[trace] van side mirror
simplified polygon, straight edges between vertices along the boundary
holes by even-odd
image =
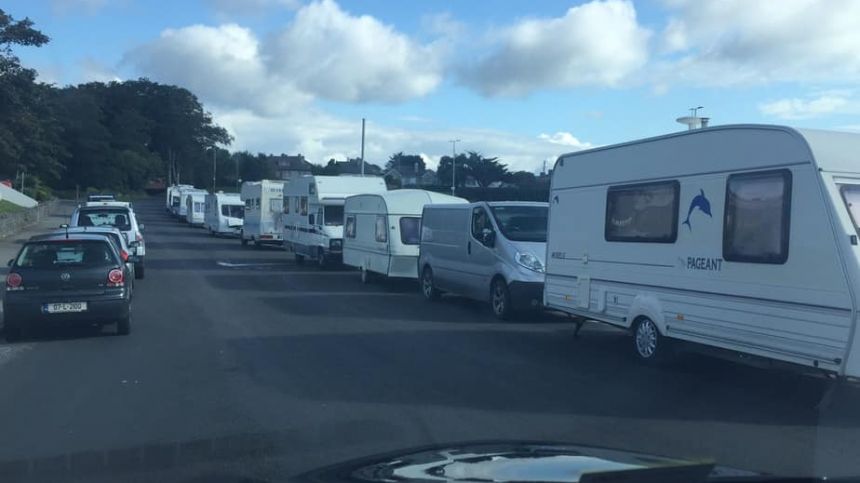
[[[312,215],[308,215],[308,221],[309,225],[314,225],[315,223],[315,215],[311,214]]]
[[[15,260],[14,257],[13,259],[9,259],[7,263],[7,266],[10,267],[14,264]]]
[[[143,224],[139,224],[139,229],[141,232],[144,231],[145,227],[145,225]]]
[[[494,247],[495,243],[495,232],[489,229],[484,229],[482,233],[482,242],[485,246],[490,247]]]

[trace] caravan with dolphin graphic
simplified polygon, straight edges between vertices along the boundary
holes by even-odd
[[[706,128],[563,155],[558,160],[552,173],[544,302],[547,307],[630,330],[633,353],[647,362],[665,358],[680,341],[811,367],[844,376],[860,377],[860,331],[856,330],[860,308],[860,254],[858,227],[860,216],[860,134],[797,129],[766,125],[732,125]]]

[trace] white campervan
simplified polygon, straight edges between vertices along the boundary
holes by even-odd
[[[192,226],[200,226],[204,224],[204,206],[207,193],[203,191],[198,191],[196,192],[188,193],[185,198],[186,210],[186,214],[185,221]]]
[[[344,209],[343,264],[357,268],[361,271],[362,281],[366,283],[372,274],[381,274],[389,277],[418,278],[417,266],[419,253],[421,216],[425,205],[437,203],[469,203],[464,199],[430,191],[414,189],[402,189],[379,193],[357,195],[346,198]]]
[[[166,204],[165,209],[175,215],[178,213],[178,209],[180,205],[180,189],[185,188],[194,188],[190,185],[179,184],[167,187],[166,192]]]
[[[243,246],[250,241],[256,245],[267,243],[281,243],[282,239],[277,220],[282,208],[284,182],[275,180],[263,180],[255,182],[243,182],[241,189],[240,198],[244,205],[244,216],[243,225],[240,231],[240,239]]]
[[[177,195],[179,199],[179,204],[176,206],[172,206],[171,213],[182,221],[187,221],[187,208],[188,198],[195,193],[200,193],[205,194],[206,190],[199,189],[192,186],[183,186],[178,189]]]
[[[384,179],[379,177],[335,176],[303,176],[291,179],[284,188],[283,212],[281,226],[285,248],[294,252],[297,263],[303,263],[305,258],[315,260],[323,267],[329,260],[341,258],[343,236],[344,204],[347,197],[359,194],[385,192],[387,188]]]
[[[632,330],[635,353],[644,360],[659,359],[673,339],[818,368],[840,375],[860,376],[860,333],[856,329],[860,307],[860,249],[857,226],[860,220],[860,134],[794,129],[779,126],[739,125],[707,128],[563,155],[557,160],[552,177],[544,302],[549,307]]]
[[[238,193],[231,193],[217,192],[206,195],[204,210],[204,224],[209,233],[215,235],[238,235],[242,229],[245,206]]]

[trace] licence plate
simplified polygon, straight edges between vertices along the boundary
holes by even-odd
[[[51,303],[43,305],[43,312],[48,313],[66,313],[85,312],[87,309],[87,302],[71,302],[69,303]]]

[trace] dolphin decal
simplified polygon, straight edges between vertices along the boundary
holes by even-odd
[[[692,200],[690,205],[686,219],[682,224],[687,225],[690,230],[691,230],[690,218],[695,209],[697,208],[705,214],[712,217],[710,204],[708,200],[705,196],[704,191],[700,188],[700,194],[695,196]]]

